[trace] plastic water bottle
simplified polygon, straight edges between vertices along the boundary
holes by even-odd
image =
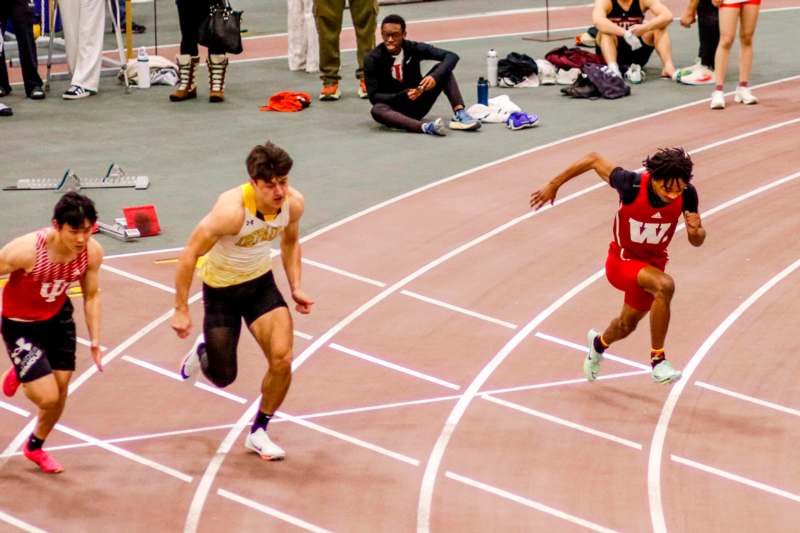
[[[487,56],[487,79],[490,86],[495,87],[498,85],[498,57],[496,51],[493,49],[489,49]]]
[[[477,100],[479,104],[488,105],[489,87],[488,81],[484,77],[479,77],[477,84]]]
[[[150,87],[150,66],[149,59],[145,47],[140,47],[138,51],[137,62],[137,83],[139,88],[145,89]]]

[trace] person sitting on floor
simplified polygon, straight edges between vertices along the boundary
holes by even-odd
[[[449,129],[464,130],[478,130],[482,124],[468,115],[453,72],[459,58],[455,53],[437,48],[425,43],[406,40],[406,22],[400,15],[393,14],[385,17],[381,24],[382,43],[372,50],[365,59],[365,80],[369,99],[372,104],[371,114],[376,121],[390,127],[404,129],[410,132],[444,136],[445,131],[441,118],[426,123],[421,121],[430,110],[441,93],[445,93],[455,113],[449,124]],[[419,63],[424,60],[439,61],[423,78]]]
[[[611,71],[621,76],[619,65],[637,65],[644,68],[654,49],[658,53],[663,65],[661,77],[672,78],[676,70],[672,60],[671,43],[667,28],[672,21],[673,16],[669,9],[658,0],[594,0],[593,23],[598,30],[597,41],[597,53],[602,55]],[[655,17],[645,22],[646,11],[651,11]]]

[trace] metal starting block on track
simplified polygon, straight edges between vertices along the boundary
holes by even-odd
[[[125,221],[122,219],[117,219],[113,225],[111,225],[98,221],[97,220],[98,232],[122,241],[127,242],[137,239],[141,236],[140,231],[135,228],[128,228],[126,224],[120,223],[120,220]]]
[[[128,176],[119,165],[112,163],[103,177],[89,178],[80,178],[68,169],[62,178],[19,178],[15,185],[3,187],[3,190],[54,190],[58,192],[69,192],[92,188],[124,188],[147,189],[149,185],[149,176]]]

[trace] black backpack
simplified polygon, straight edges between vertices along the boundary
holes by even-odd
[[[592,63],[582,66],[582,72],[596,88],[600,96],[607,99],[615,99],[630,95],[630,88],[621,77],[611,73],[607,68],[597,64]]]
[[[515,84],[519,83],[526,78],[538,73],[538,68],[535,60],[526,54],[514,52],[510,52],[505,59],[498,60],[498,78],[506,78],[510,80]]]

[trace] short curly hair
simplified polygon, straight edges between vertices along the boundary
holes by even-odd
[[[670,186],[675,180],[679,179],[688,184],[692,178],[693,163],[688,153],[681,147],[674,147],[670,148],[659,148],[652,156],[648,156],[643,162],[643,166],[649,173],[653,180],[663,181],[665,186]]]

